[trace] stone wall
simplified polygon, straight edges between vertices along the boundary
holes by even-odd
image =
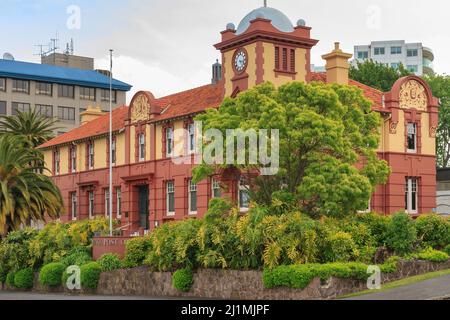
[[[338,296],[360,291],[367,289],[365,281],[346,279],[332,278],[326,281],[322,281],[317,277],[303,290],[287,288],[264,289],[261,271],[244,271],[201,269],[194,274],[194,283],[190,292],[183,294],[172,287],[172,274],[168,272],[150,272],[146,266],[132,269],[119,270],[102,274],[96,291],[88,291],[70,292],[62,287],[50,288],[40,286],[36,276],[34,291],[45,292],[64,292],[70,294],[89,294],[96,293],[102,295],[112,295],[116,296],[127,295],[162,297],[185,297],[223,299],[250,300],[266,299],[271,300],[332,299]],[[385,283],[412,276],[445,269],[450,269],[450,261],[443,263],[435,263],[424,261],[399,261],[398,272],[382,275],[382,282]]]

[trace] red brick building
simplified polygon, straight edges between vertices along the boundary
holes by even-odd
[[[193,117],[208,108],[217,108],[225,97],[234,97],[240,92],[269,80],[277,86],[293,81],[317,81],[346,84],[359,87],[373,103],[373,110],[382,114],[383,122],[380,131],[382,137],[378,152],[380,157],[388,162],[393,170],[387,185],[378,187],[371,200],[370,210],[389,213],[404,209],[413,214],[431,212],[435,207],[436,184],[435,139],[438,117],[438,100],[432,96],[429,86],[420,78],[413,76],[398,80],[390,92],[384,93],[347,78],[350,55],[341,51],[337,43],[333,52],[323,56],[326,61],[326,73],[314,73],[310,71],[310,51],[319,42],[311,38],[310,30],[301,19],[295,27],[284,14],[275,9],[264,7],[253,11],[243,19],[237,28],[230,23],[222,34],[222,40],[214,46],[222,53],[222,64],[214,66],[213,84],[159,98],[148,92],[137,92],[129,106],[122,106],[113,111],[113,153],[109,155],[109,116],[89,108],[82,116],[84,125],[52,140],[41,146],[47,165],[52,171],[53,179],[62,192],[66,209],[63,221],[88,218],[108,212],[109,188],[108,157],[113,156],[113,216],[120,220],[124,233],[145,232],[167,221],[203,216],[212,197],[229,196],[239,204],[242,210],[246,210],[248,203],[246,192],[239,182],[239,174],[231,173],[219,182],[213,177],[194,185],[191,181],[193,165],[173,164],[173,157],[194,157],[194,142],[197,130],[193,124]],[[176,129],[185,129],[184,136],[175,136]]]

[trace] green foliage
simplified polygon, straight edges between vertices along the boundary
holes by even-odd
[[[10,231],[19,230],[21,225],[28,225],[32,221],[41,221],[49,218],[58,218],[63,208],[63,201],[59,190],[48,176],[41,174],[44,169],[42,165],[43,157],[40,152],[26,145],[25,138],[8,134],[1,134],[0,140],[0,236],[6,236]]]
[[[450,244],[446,246],[443,251],[449,255],[450,255]]]
[[[9,233],[8,236],[3,239],[0,244],[0,277],[2,274],[4,278],[9,271],[17,272],[22,269],[25,269],[30,266],[29,263],[29,244],[32,239],[36,237],[37,233],[36,231],[30,228],[26,228],[21,230]]]
[[[191,288],[193,283],[193,274],[191,269],[190,269],[184,268],[186,269],[180,269],[174,272],[172,278],[172,283],[174,288],[182,292],[186,292],[190,291]]]
[[[411,74],[408,70],[407,71],[401,63],[398,68],[394,68],[384,65],[383,63],[375,62],[371,60],[366,60],[363,62],[358,62],[356,66],[351,66],[349,73],[350,78],[354,80],[358,81],[364,84],[382,91],[386,92],[390,91],[394,83],[400,78]]]
[[[439,122],[436,135],[437,159],[437,165],[441,168],[446,168],[450,166],[450,75],[434,75],[432,76],[425,76],[424,79],[426,80],[430,87],[434,96],[440,99],[439,116]]]
[[[326,261],[335,262],[344,262],[354,260],[359,254],[354,241],[349,233],[341,232],[333,233],[327,238],[327,245],[324,253]]]
[[[139,237],[126,241],[126,255],[122,263],[123,267],[127,268],[131,268],[136,267],[142,265],[142,264],[151,248],[151,242],[148,237]]]
[[[450,223],[442,217],[436,214],[431,214],[427,215],[422,215],[418,217],[415,223],[418,238],[422,241],[423,245],[427,247],[442,248],[448,244],[450,244]]]
[[[96,262],[92,262],[81,266],[80,270],[81,274],[81,283],[82,287],[92,289],[96,289],[97,287],[101,272],[102,272],[101,266]]]
[[[278,88],[269,83],[262,84],[240,94],[234,99],[226,99],[218,109],[211,109],[197,116],[196,120],[202,121],[205,130],[216,129],[225,134],[228,129],[245,130],[252,129],[258,132],[262,129],[279,129],[279,172],[273,176],[256,176],[248,177],[252,190],[252,200],[260,205],[272,206],[274,213],[280,213],[295,202],[298,210],[313,217],[324,216],[333,216],[340,217],[354,213],[365,208],[375,186],[385,182],[389,173],[387,163],[378,159],[376,152],[380,139],[378,129],[381,120],[379,114],[371,111],[371,102],[364,97],[362,90],[354,86],[345,86],[334,84],[291,82]],[[205,163],[193,170],[197,181],[205,178],[209,173],[225,169],[223,165],[209,165]],[[244,172],[255,170],[255,166],[248,162],[243,165],[238,163],[236,154],[234,168]],[[206,154],[215,145],[211,142],[204,141]],[[244,150],[247,155],[256,147],[248,144]],[[362,156],[366,159],[363,167],[355,166]]]
[[[104,272],[113,271],[121,268],[121,261],[118,255],[116,254],[103,254],[97,262],[100,266],[103,273]]]
[[[354,262],[348,263],[339,263],[317,264],[284,265],[271,269],[265,269],[263,273],[263,283],[266,288],[283,287],[289,287],[299,289],[305,289],[315,277],[319,278],[323,280],[327,280],[331,277],[346,278],[352,278],[362,280],[369,278],[367,271],[368,266],[366,264]]]
[[[14,287],[14,284],[15,272],[9,272],[6,277],[5,284],[10,287]]]
[[[52,286],[57,286],[61,285],[61,281],[63,272],[66,270],[66,266],[64,264],[60,263],[51,263],[42,267],[42,268],[39,274],[39,281],[41,285]]]
[[[81,266],[87,263],[92,261],[92,258],[88,248],[84,247],[74,247],[74,248],[70,250],[68,254],[62,258],[60,262],[64,264],[66,266],[70,266],[74,265]]]
[[[380,266],[381,272],[386,273],[392,273],[397,271],[397,266],[400,259],[398,256],[391,256]]]
[[[19,271],[14,275],[14,285],[16,288],[23,289],[29,289],[33,287],[34,283],[34,273],[32,269],[31,268],[27,268]]]
[[[424,250],[415,254],[413,254],[413,257],[420,260],[425,260],[435,262],[445,262],[449,260],[449,256],[446,252],[435,250],[431,248],[428,248]]]
[[[386,243],[389,248],[400,254],[404,254],[409,253],[412,251],[414,243],[417,241],[417,232],[415,227],[414,222],[408,214],[404,213],[396,213],[391,219],[389,223],[386,235]]]

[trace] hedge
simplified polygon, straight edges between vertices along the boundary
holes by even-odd
[[[92,289],[96,289],[97,287],[100,276],[102,270],[100,266],[97,262],[92,262],[81,266],[80,270],[81,274],[81,283],[82,287]]]
[[[100,266],[103,273],[104,272],[113,271],[121,268],[122,264],[120,259],[118,255],[116,254],[103,254],[97,262]]]
[[[412,255],[412,257],[416,259],[429,261],[434,262],[445,262],[449,260],[449,256],[446,252],[435,250],[431,248],[429,248],[422,251]]]
[[[192,270],[185,268],[184,269],[180,269],[175,272],[174,273],[172,277],[172,283],[174,288],[182,292],[186,292],[190,291],[191,288],[193,283],[193,275]]]
[[[41,285],[53,286],[57,286],[61,285],[61,281],[63,272],[66,270],[66,266],[62,263],[52,263],[45,265],[41,270],[39,276],[39,281]]]
[[[310,264],[289,265],[281,266],[272,269],[265,269],[263,273],[263,283],[266,288],[283,287],[287,287],[299,289],[303,289],[307,287],[314,278],[319,278],[323,280],[329,279],[330,277],[347,278],[351,278],[361,280],[366,280],[371,275],[367,273],[368,265],[362,263],[352,262],[347,263]],[[382,272],[394,272],[396,269],[396,261],[393,259],[388,262],[387,267],[381,265],[380,269],[385,270]],[[395,269],[391,268],[394,263],[395,265]]]
[[[27,268],[19,271],[15,274],[14,279],[14,285],[16,288],[23,289],[30,289],[33,287],[34,283],[34,273],[32,269],[31,268]]]
[[[6,277],[5,284],[10,287],[14,287],[15,285],[14,286],[14,281],[15,273],[13,272],[9,272]]]

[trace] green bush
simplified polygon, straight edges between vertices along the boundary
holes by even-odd
[[[381,272],[386,273],[392,273],[397,271],[397,268],[400,257],[396,256],[392,256],[388,258],[380,267]]]
[[[7,275],[7,271],[5,267],[4,266],[0,264],[0,284],[1,284],[5,283]]]
[[[84,247],[75,247],[69,251],[68,255],[64,256],[60,261],[62,263],[66,266],[70,266],[75,265],[80,266],[92,261],[92,256],[91,258],[90,250]]]
[[[426,215],[422,215],[416,219],[415,224],[417,231],[418,238],[422,241],[425,247],[442,248],[449,244],[450,244],[450,223],[440,216],[436,214],[430,214]]]
[[[172,277],[172,283],[174,288],[182,292],[186,292],[190,291],[191,288],[193,283],[193,274],[191,270],[186,268],[184,269],[180,269],[175,272],[174,273]]]
[[[14,279],[14,286],[21,289],[29,289],[33,287],[34,283],[34,273],[32,269],[31,268],[27,268],[19,271],[15,274]]]
[[[324,255],[327,262],[347,262],[352,260],[358,257],[359,253],[353,240],[351,235],[345,232],[340,231],[335,233],[331,233],[326,240],[327,244],[325,250]]]
[[[103,272],[113,271],[121,268],[121,261],[118,255],[116,254],[104,254],[97,262],[100,266]]]
[[[14,287],[14,284],[15,272],[9,272],[6,277],[5,284],[10,287]]]
[[[92,289],[96,289],[97,287],[100,276],[102,270],[100,266],[97,262],[92,262],[81,266],[80,270],[81,274],[81,283],[82,287]]]
[[[39,281],[41,285],[52,286],[57,286],[61,285],[61,281],[63,272],[66,270],[66,266],[64,264],[60,263],[51,263],[42,267],[42,268],[39,274]]]
[[[370,233],[373,237],[376,243],[375,247],[380,247],[386,245],[386,237],[391,218],[391,216],[385,216],[380,214],[374,213],[366,213],[357,215],[357,221],[362,224],[368,228]]]
[[[417,241],[417,232],[412,219],[408,214],[404,213],[396,213],[392,218],[389,223],[386,235],[386,243],[389,248],[393,250],[397,253],[402,254],[410,253],[412,251],[414,243]]]
[[[449,260],[449,255],[446,253],[441,251],[435,250],[431,248],[428,248],[424,250],[413,255],[413,257],[414,257],[420,260],[425,260],[433,262],[445,262]]]
[[[450,255],[450,244],[446,246],[443,251],[449,255]]]
[[[123,268],[131,268],[141,266],[146,257],[151,246],[151,242],[149,237],[139,237],[126,241],[126,254],[122,264]]]

